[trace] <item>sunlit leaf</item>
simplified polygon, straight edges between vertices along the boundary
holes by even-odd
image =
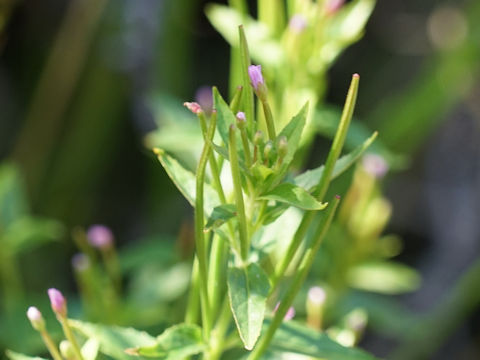
[[[6,350],[6,356],[11,360],[46,360],[45,358],[30,356],[15,352],[10,350]]]
[[[339,158],[335,164],[331,179],[334,179],[339,176],[344,172],[357,161],[369,146],[370,146],[377,136],[377,132],[374,132],[363,144],[359,146],[354,150],[350,153]],[[317,185],[321,178],[324,170],[324,166],[323,165],[313,170],[309,170],[295,177],[294,182],[295,184],[304,188],[304,189],[311,190]]]
[[[307,327],[294,321],[289,321],[283,323],[276,332],[269,350],[281,352],[287,352],[325,359],[334,360],[374,360],[375,357],[362,350],[354,348],[347,348],[330,339],[327,335],[318,331]],[[269,324],[265,320],[265,325]]]
[[[84,360],[95,360],[98,354],[99,346],[99,342],[95,339],[91,338],[86,341],[83,345],[81,349],[81,352]]]
[[[180,324],[167,329],[157,338],[157,342],[154,346],[139,347],[126,350],[129,354],[155,358],[165,360],[173,360],[182,359],[202,352],[206,346],[202,338],[201,328],[197,325],[193,324]]]
[[[390,261],[377,261],[373,262],[363,263],[350,269],[347,275],[348,281],[352,287],[359,289],[387,294],[399,294],[416,290],[420,284],[420,276],[415,270],[403,264]]]
[[[164,152],[163,150],[157,149],[157,156],[162,165],[171,179],[180,191],[192,206],[195,206],[196,178],[194,174],[186,169],[176,160]],[[208,184],[204,183],[204,209],[206,213],[211,213],[216,206],[220,205],[217,192]]]
[[[243,15],[231,8],[226,6],[215,4],[209,4],[206,9],[206,15],[212,24],[232,46],[239,47],[238,28],[239,25],[243,25],[246,37],[247,38],[251,57],[257,62],[266,65],[277,66],[284,62],[285,54],[279,42],[274,39],[269,29],[265,24],[256,21],[247,15]]]
[[[132,328],[126,328],[115,326],[108,326],[79,321],[80,320],[68,320],[73,329],[80,333],[88,339],[94,339],[100,344],[99,351],[103,354],[108,355],[121,360],[131,360],[131,357],[125,353],[125,349],[143,346],[152,346],[156,344],[156,339],[144,331],[139,331]]]
[[[326,203],[322,203],[318,201],[304,189],[298,186],[288,183],[284,183],[277,186],[273,189],[259,196],[259,199],[272,200],[287,204],[306,210],[320,210],[324,209],[327,205]]]
[[[264,271],[256,263],[252,263],[244,267],[240,267],[230,266],[227,273],[228,292],[232,311],[239,334],[246,349],[251,350],[255,344],[260,334],[265,313],[266,305],[266,301],[269,291],[270,286],[268,278]]]
[[[236,210],[236,206],[232,204],[224,204],[226,205],[221,205],[214,208],[213,211],[209,217],[205,226],[205,231],[208,231],[217,228],[222,225],[229,220],[233,218],[237,215]]]

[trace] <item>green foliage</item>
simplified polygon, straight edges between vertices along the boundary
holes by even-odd
[[[264,271],[256,263],[251,263],[247,265],[233,266],[229,266],[227,276],[228,292],[231,308],[240,337],[246,349],[251,350],[254,346],[259,336],[261,331],[266,308],[266,301],[269,294],[270,286],[268,278]]]

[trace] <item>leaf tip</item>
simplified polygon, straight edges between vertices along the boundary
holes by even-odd
[[[125,353],[132,356],[140,356],[138,347],[134,348],[128,348],[124,350]]]

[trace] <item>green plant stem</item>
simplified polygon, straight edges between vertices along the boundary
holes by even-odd
[[[82,356],[80,348],[77,342],[70,326],[68,323],[68,319],[63,317],[58,317],[58,319],[62,325],[63,331],[67,340],[71,343],[73,351],[77,360],[83,360],[83,356]]]
[[[244,126],[240,130],[241,138],[245,156],[245,163],[248,169],[251,167],[252,163],[252,158],[249,145],[247,132]]]
[[[185,317],[185,322],[188,324],[196,324],[198,320],[199,304],[199,273],[198,260],[197,256],[195,256],[192,267],[191,284]]]
[[[248,237],[247,222],[244,203],[240,170],[238,160],[236,141],[236,129],[235,125],[231,125],[229,129],[229,156],[234,190],[238,221],[241,256],[243,261],[246,261],[248,255],[249,243]]]
[[[209,281],[208,280],[209,289],[209,293],[211,304],[211,310],[212,314],[216,314],[221,293],[224,287],[225,279],[226,258],[228,254],[228,249],[226,239],[221,238],[219,235],[215,234],[213,238],[210,256]]]
[[[281,324],[288,310],[297,294],[301,288],[309,272],[319,248],[329,228],[340,200],[340,197],[336,196],[329,205],[315,231],[311,244],[307,249],[298,268],[294,278],[286,293],[285,297],[281,302],[265,334],[262,336],[254,349],[247,359],[248,360],[258,360],[268,347],[276,331]]]
[[[122,286],[121,281],[122,281],[120,267],[117,254],[115,249],[113,246],[106,249],[102,249],[101,254],[109,277],[112,282],[114,289],[115,297],[118,297],[121,293]]]
[[[354,74],[351,82],[339,125],[326,161],[324,171],[318,185],[313,192],[318,201],[322,202],[330,183],[335,164],[341,153],[351,120],[355,106],[358,91],[359,79],[358,74]],[[277,267],[272,280],[271,293],[275,290],[279,281],[283,276],[288,266],[291,262],[294,256],[306,234],[309,227],[317,211],[307,211],[304,216],[284,256]]]
[[[61,356],[57,347],[52,339],[46,330],[42,330],[41,332],[40,330],[40,334],[44,343],[54,360],[63,360],[62,356]]]
[[[211,314],[208,293],[208,275],[207,252],[207,245],[205,240],[204,227],[204,188],[206,169],[211,150],[211,144],[216,128],[216,119],[217,115],[215,109],[212,114],[207,134],[208,141],[205,141],[204,147],[198,165],[196,175],[195,223],[195,229],[196,251],[199,267],[200,298],[202,313],[203,334],[206,341],[208,342],[210,337],[211,321]]]
[[[251,64],[247,40],[245,35],[243,26],[241,24],[239,28],[240,54],[242,71],[243,99],[243,106],[247,121],[247,126],[248,132],[252,135],[256,131],[255,127],[254,118],[254,100],[253,89],[250,85],[250,78],[248,72],[248,68]]]
[[[220,312],[220,315],[218,319],[214,329],[212,332],[212,338],[213,342],[211,348],[208,360],[217,360],[220,356],[224,348],[224,343],[225,335],[230,325],[232,318],[229,300],[228,296],[225,296]]]
[[[267,128],[268,135],[270,140],[274,141],[276,137],[276,133],[275,129],[273,116],[268,101],[261,101]]]

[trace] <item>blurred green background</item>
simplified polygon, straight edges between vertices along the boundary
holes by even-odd
[[[46,0],[40,1],[0,0],[0,154],[3,164],[0,183],[0,200],[17,195],[22,208],[18,212],[42,224],[31,228],[39,231],[38,238],[57,241],[43,243],[39,241],[18,251],[13,269],[6,264],[8,246],[0,246],[0,259],[4,263],[2,293],[7,287],[9,271],[18,274],[19,289],[11,305],[6,299],[0,318],[0,348],[15,345],[15,334],[7,335],[9,323],[27,320],[19,317],[10,318],[9,309],[23,314],[31,299],[42,297],[46,288],[53,286],[76,292],[69,258],[76,252],[71,233],[74,227],[102,223],[112,227],[120,247],[132,246],[146,238],[161,242],[188,235],[191,210],[144,143],[144,137],[161,123],[167,106],[178,106],[193,99],[200,86],[215,85],[225,94],[228,88],[229,47],[204,16],[205,1],[183,0]],[[382,0],[377,4],[362,40],[348,49],[329,71],[326,102],[338,107],[342,105],[348,81],[352,73],[359,72],[362,78],[356,114],[360,128],[379,130],[379,138],[396,162],[386,182],[387,197],[393,202],[393,216],[389,230],[401,235],[406,247],[398,259],[418,268],[424,277],[422,289],[398,300],[417,312],[429,311],[451,295],[457,280],[478,257],[480,248],[480,156],[480,1]],[[441,321],[449,329],[442,346],[435,351],[434,359],[476,359],[480,357],[478,297],[480,280],[459,290],[474,293],[453,317]],[[363,345],[380,357],[390,353],[396,344],[377,333],[368,335]],[[318,139],[314,146],[324,150],[325,139]],[[324,159],[310,158],[310,165],[316,165]],[[17,214],[17,209],[1,209],[7,213]],[[20,177],[15,175],[8,164],[13,164]],[[1,224],[0,231],[4,232],[7,224]]]

